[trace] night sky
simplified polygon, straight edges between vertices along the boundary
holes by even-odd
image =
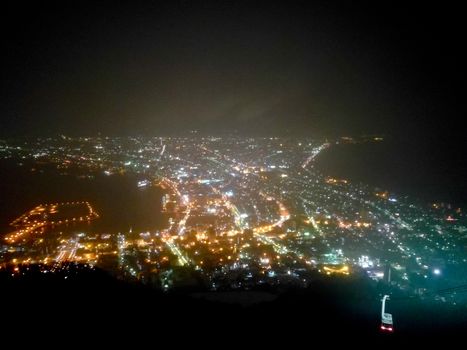
[[[128,2],[127,6],[106,2],[44,2],[38,4],[23,2],[3,7],[1,18],[3,50],[0,136],[65,134],[70,135],[155,135],[182,134],[193,128],[207,134],[283,135],[328,136],[379,133],[436,140],[441,146],[446,140],[463,139],[464,124],[457,120],[465,115],[465,68],[463,16],[460,6],[433,5],[422,2],[418,5],[394,1],[345,2],[273,1],[204,1]]]

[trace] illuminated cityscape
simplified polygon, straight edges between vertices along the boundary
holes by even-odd
[[[121,227],[117,230],[96,230],[89,226],[90,220],[99,220],[99,211],[89,202],[42,203],[11,222],[11,231],[4,236],[2,244],[2,269],[11,269],[15,276],[32,264],[39,264],[44,269],[54,269],[57,263],[76,263],[99,267],[125,279],[138,281],[164,291],[182,288],[211,291],[234,290],[250,290],[262,285],[308,287],[318,275],[363,275],[376,282],[380,281],[395,295],[407,297],[437,298],[447,303],[465,302],[465,294],[436,294],[441,286],[455,286],[465,284],[467,261],[465,250],[467,225],[464,211],[441,203],[423,204],[403,195],[390,193],[346,180],[324,176],[314,168],[314,159],[322,151],[349,140],[345,139],[324,142],[279,138],[157,137],[153,138],[63,137],[1,143],[1,157],[29,164],[35,173],[51,167],[56,172],[79,178],[135,176],[134,185],[140,192],[156,186],[162,190],[161,209],[166,221],[162,228],[136,232],[130,227]],[[379,138],[366,138],[355,142],[380,142]]]
[[[77,338],[96,348],[101,337],[107,349],[112,341],[137,347],[142,339],[157,347],[204,346],[265,348],[283,343],[286,348],[345,345],[392,346],[399,340],[414,339],[416,347],[441,335],[445,344],[467,330],[467,148],[465,108],[464,10],[461,3],[293,0],[235,0],[47,1],[9,1],[2,8],[3,58],[0,100],[0,321],[4,344],[53,340],[63,346],[73,346]]]

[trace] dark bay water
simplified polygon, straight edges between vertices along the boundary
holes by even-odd
[[[40,203],[49,203],[67,201],[89,201],[93,207],[99,214],[100,218],[92,222],[89,228],[92,231],[100,233],[111,233],[128,231],[130,227],[142,231],[159,229],[166,223],[161,211],[161,202],[162,190],[156,187],[141,189],[137,187],[137,177],[130,175],[117,175],[107,176],[98,174],[92,179],[78,177],[74,175],[60,175],[55,169],[44,169],[43,172],[31,171],[32,165],[17,166],[17,162],[7,161],[0,161],[0,235],[12,230],[7,226],[12,220]]]
[[[467,206],[467,161],[462,148],[458,147],[459,143],[452,147],[447,144],[441,148],[436,144],[411,142],[390,141],[356,144],[341,144],[332,146],[316,159],[315,167],[326,175],[335,176],[376,186],[402,195],[406,194],[428,202],[442,201],[461,206]]]

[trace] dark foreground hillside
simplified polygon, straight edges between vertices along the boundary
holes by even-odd
[[[304,339],[311,342],[318,338],[333,341],[343,335],[346,339],[372,339],[376,342],[402,340],[419,335],[424,339],[435,336],[461,336],[467,324],[459,312],[434,310],[422,305],[413,305],[394,316],[396,331],[392,336],[380,335],[379,330],[379,301],[369,285],[357,279],[331,279],[319,280],[307,289],[283,291],[279,294],[272,291],[232,292],[219,294],[182,292],[163,294],[141,285],[119,281],[102,271],[83,268],[80,272],[64,278],[62,274],[32,274],[13,278],[4,272],[0,274],[1,291],[2,331],[21,336],[22,332],[38,332],[53,329],[57,336],[62,336],[73,330],[90,332],[115,341],[118,337],[138,334],[142,338],[155,336],[164,338],[175,331],[180,335],[179,341],[185,341],[194,335],[207,335],[214,340],[222,336],[227,341],[245,343],[248,339],[274,343],[277,338],[298,344]]]

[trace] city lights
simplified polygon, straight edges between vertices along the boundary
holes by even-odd
[[[60,203],[40,204],[10,223],[15,230],[6,235],[3,263],[15,266],[31,265],[35,262],[49,264],[83,263],[104,268],[121,277],[148,283],[167,292],[187,282],[208,286],[210,290],[227,289],[247,290],[259,285],[307,285],[314,273],[330,278],[364,274],[368,279],[386,283],[416,295],[426,283],[448,277],[439,266],[463,266],[465,261],[457,248],[462,232],[467,232],[462,212],[450,210],[438,204],[423,208],[412,203],[409,199],[365,186],[341,178],[324,176],[313,168],[316,157],[334,143],[309,140],[299,143],[277,138],[266,139],[244,138],[126,138],[124,148],[121,139],[88,137],[44,142],[39,140],[31,152],[24,147],[8,146],[8,152],[61,169],[75,167],[81,176],[90,179],[105,170],[106,179],[121,174],[138,177],[133,186],[142,196],[156,186],[162,191],[160,202],[162,214],[166,217],[165,227],[158,229],[147,227],[139,231],[133,230],[132,225],[115,229],[95,229],[91,222],[99,222],[100,217],[89,201],[68,201]]]

